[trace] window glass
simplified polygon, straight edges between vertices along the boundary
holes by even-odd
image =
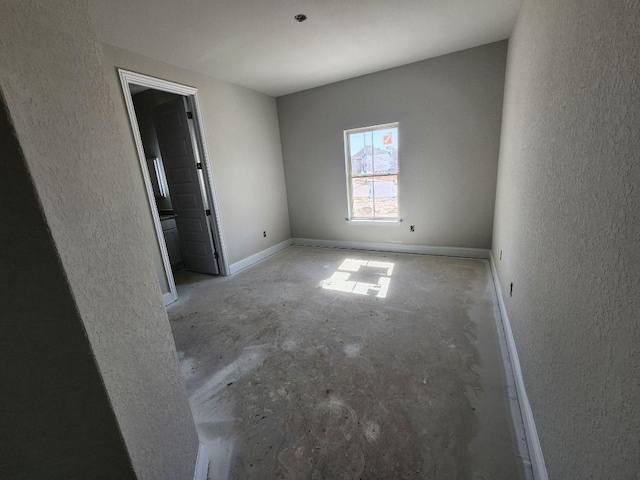
[[[373,217],[374,213],[373,192],[373,182],[371,178],[367,177],[360,177],[356,178],[352,178],[352,190],[353,200],[352,213],[353,217],[362,218],[368,218]]]
[[[385,173],[394,174],[398,172],[398,158],[397,137],[398,129],[395,128],[373,131],[374,169],[374,173]]]
[[[376,218],[398,218],[397,189],[397,175],[391,176],[379,176],[373,177],[375,196],[374,213]]]
[[[349,203],[350,219],[357,220],[395,220],[399,219],[398,194],[399,150],[398,123],[352,130],[345,132],[347,159],[347,169],[349,193]]]

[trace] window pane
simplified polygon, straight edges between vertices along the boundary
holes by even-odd
[[[373,138],[374,165],[375,173],[398,173],[398,128],[389,128],[372,132]]]
[[[399,219],[398,201],[397,197],[399,132],[398,123],[383,127],[371,127],[367,130],[346,131],[348,144],[347,154],[348,170],[347,174],[351,192],[351,218],[372,220],[381,219]]]
[[[374,183],[374,191],[375,197],[374,201],[376,218],[398,218],[397,185],[397,175],[391,175],[393,176],[373,177]]]
[[[372,189],[373,183],[373,178],[352,178],[352,197],[353,195],[352,214],[352,218],[374,218],[373,197]]]
[[[349,134],[349,141],[351,160],[351,175],[371,174],[373,167],[372,142],[372,131]]]

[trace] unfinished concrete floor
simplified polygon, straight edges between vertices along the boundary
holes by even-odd
[[[475,479],[520,479],[526,477],[513,429],[496,326],[497,311],[488,262],[481,260],[304,247],[292,247],[231,277],[211,277],[187,273],[177,275],[179,300],[167,309],[199,434],[210,455],[210,479]]]

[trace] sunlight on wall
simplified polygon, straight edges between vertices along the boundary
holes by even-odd
[[[352,293],[360,295],[374,295],[378,298],[385,298],[388,292],[391,276],[393,271],[394,263],[386,262],[358,260],[356,259],[345,259],[342,263],[329,279],[324,280],[320,282],[320,286],[324,289]],[[353,277],[355,273],[370,277],[374,277],[369,282],[354,280]]]

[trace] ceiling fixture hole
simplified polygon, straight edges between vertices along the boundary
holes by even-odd
[[[307,20],[307,16],[303,14],[299,14],[295,16],[294,19],[299,22],[305,22],[303,21]]]

